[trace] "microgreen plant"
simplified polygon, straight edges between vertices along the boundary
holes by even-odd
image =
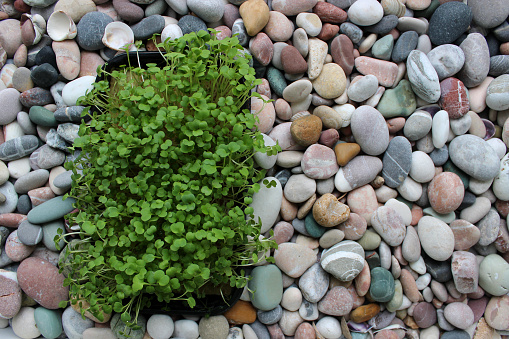
[[[65,282],[72,296],[86,299],[90,306],[89,311],[101,320],[103,313],[120,312],[123,322],[134,323],[139,310],[151,305],[148,295],[156,295],[158,302],[170,303],[175,300],[184,300],[193,308],[197,298],[204,297],[203,287],[208,284],[241,288],[246,284],[246,275],[238,267],[258,262],[258,253],[275,247],[275,243],[260,236],[260,222],[253,219],[252,199],[266,173],[255,166],[253,155],[257,151],[275,154],[280,146],[265,147],[261,133],[256,128],[256,116],[242,106],[251,98],[252,89],[261,82],[256,79],[254,69],[249,66],[250,56],[239,44],[237,37],[220,40],[201,30],[176,40],[168,40],[158,46],[165,61],[164,65],[149,64],[145,67],[128,66],[109,72],[101,70],[104,80],[96,82],[92,91],[81,99],[81,104],[94,108],[83,112],[90,120],[80,125],[79,137],[72,146],[81,153],[74,162],[66,163],[66,168],[73,171],[73,183],[69,195],[75,198],[78,212],[67,216],[70,222],[80,227],[78,244],[67,246],[59,267],[68,273]]]

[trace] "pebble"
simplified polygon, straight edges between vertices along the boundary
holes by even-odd
[[[361,272],[364,266],[364,251],[362,247],[354,241],[349,240],[345,240],[328,249],[324,250],[321,256],[320,262],[323,269],[341,281],[351,281]]]
[[[464,84],[468,88],[474,87],[480,85],[486,78],[489,72],[489,51],[487,43],[483,36],[479,33],[470,33],[467,37],[459,46],[463,51],[465,56],[465,63],[462,69],[457,76]]]
[[[509,87],[509,74],[503,74],[494,79],[489,85],[487,89],[486,103],[489,108],[499,111],[509,109],[509,98],[507,94]]]
[[[284,0],[276,0],[272,2],[272,10],[280,12],[288,16],[293,16],[298,14],[302,12],[306,12],[310,10],[315,6],[318,1],[316,0],[305,0],[298,3],[289,3]]]
[[[409,81],[403,78],[395,88],[385,90],[378,104],[376,107],[385,118],[390,118],[402,116],[403,117],[407,117],[416,111],[416,99],[411,87],[411,85]],[[419,132],[421,133],[425,130],[421,130]]]
[[[361,74],[365,75],[372,74],[377,77],[378,81],[381,86],[391,87],[395,83],[399,70],[398,65],[392,62],[377,59],[365,56],[362,56],[355,58],[355,67]]]
[[[43,307],[37,307],[34,313],[34,317],[37,328],[40,332],[43,337],[48,338],[57,338],[63,332],[62,321],[61,317],[60,312],[54,310],[50,310]]]
[[[336,316],[343,316],[349,313],[352,309],[353,305],[353,301],[352,297],[350,293],[345,287],[341,286],[333,286],[327,293],[318,303],[318,310],[323,313],[327,315]]]
[[[313,81],[313,88],[316,92],[320,96],[325,99],[334,99],[342,95],[346,88],[346,76],[342,68],[338,65],[334,63],[328,63],[323,66],[321,72]]]
[[[436,218],[429,216],[424,216],[419,220],[418,229],[419,238],[421,242],[421,246],[428,256],[437,261],[443,261],[449,258],[452,254],[454,250],[454,234],[448,225],[444,222]]]
[[[355,110],[352,116],[350,125],[354,136],[362,151],[369,155],[380,155],[387,149],[389,142],[389,132],[385,120],[379,111],[369,106],[361,106]]]
[[[303,245],[292,243],[285,243],[280,245],[274,254],[274,258],[277,266],[287,275],[293,278],[299,278],[316,260],[316,253],[307,247]]]
[[[397,136],[391,140],[386,151],[385,151],[383,159],[383,166],[382,175],[387,186],[394,188],[400,186],[407,176],[411,168],[412,162],[412,152],[410,142],[405,137]]]
[[[363,76],[357,77],[355,82],[352,82],[348,88],[348,95],[349,99],[357,102],[361,102],[369,98],[377,92],[378,86],[378,81],[374,75]]]
[[[423,52],[414,49],[408,56],[406,64],[408,77],[413,90],[417,96],[427,102],[433,103],[438,101],[440,97],[440,85],[438,76],[433,66],[427,57]]]
[[[465,4],[459,2],[451,1],[440,6],[436,9],[431,17],[429,24],[429,36],[432,43],[436,45],[440,45],[452,43],[462,35],[466,31],[469,26],[473,16],[470,7]]]
[[[41,333],[37,327],[34,316],[35,309],[31,307],[22,307],[19,312],[16,316],[12,318],[12,324],[11,322],[12,329],[15,335],[22,338],[35,338],[40,337]]]
[[[336,189],[341,192],[348,192],[358,187],[364,186],[364,185],[369,183],[375,179],[377,174],[382,170],[382,162],[378,157],[364,156],[357,156],[349,162],[336,173],[334,181]]]
[[[384,12],[382,5],[378,1],[370,0],[358,0],[349,7],[348,12],[348,17],[352,23],[361,26],[368,26],[373,25],[377,23],[383,18]]]
[[[499,330],[506,330],[509,326],[509,320],[507,317],[507,312],[509,308],[509,297],[506,295],[498,297],[492,297],[488,303],[486,307],[485,314],[485,319],[486,323],[494,329]]]
[[[335,158],[334,151],[328,147],[316,144],[308,147],[301,161],[302,170],[306,176],[312,179],[319,179],[321,180],[330,178],[338,172],[339,167]],[[316,116],[315,118],[319,120]]]

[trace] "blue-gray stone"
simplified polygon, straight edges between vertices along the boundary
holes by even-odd
[[[143,19],[135,25],[131,26],[134,36],[136,40],[143,40],[151,38],[155,33],[161,33],[165,26],[165,22],[164,18],[160,15],[153,15]]]
[[[305,225],[305,221],[304,219],[300,219],[296,218],[292,220],[292,225],[296,231],[306,236],[310,236],[306,229]]]
[[[15,189],[18,194],[23,194],[33,189],[41,187],[48,181],[49,177],[49,171],[44,169],[40,169],[38,170],[32,171],[22,176],[15,181],[14,186]]]
[[[328,228],[322,226],[317,223],[313,217],[312,212],[309,212],[305,218],[305,226],[306,230],[309,235],[310,236],[314,238],[318,238],[322,236],[328,229]]]
[[[63,217],[67,214],[71,212],[74,208],[75,199],[70,197],[64,200],[62,196],[57,196],[35,207],[29,212],[27,216],[29,222],[36,224],[41,224],[53,221]]]
[[[392,52],[391,58],[393,62],[397,63],[405,61],[412,50],[416,49],[419,37],[417,32],[413,31],[407,31],[402,33],[395,43]]]
[[[492,31],[497,40],[498,40],[503,43],[505,42],[509,42],[509,23],[506,21],[494,29]]]
[[[269,311],[277,307],[281,301],[283,293],[282,273],[276,265],[270,264],[265,266],[259,266],[254,268],[250,275],[251,279],[248,284],[251,301],[254,307],[263,311]]]
[[[437,261],[429,257],[423,252],[423,257],[425,264],[427,273],[430,273],[433,279],[439,282],[444,283],[452,279],[451,263],[448,260],[444,261]]]
[[[429,155],[433,162],[436,167],[441,166],[445,164],[449,158],[449,154],[448,147],[447,145],[442,146],[444,147],[437,149],[436,147]]]
[[[156,0],[145,8],[145,17],[148,17],[154,15],[163,15],[168,7],[167,3],[163,0]]]
[[[56,166],[62,165],[65,160],[65,153],[46,144],[38,150],[37,163],[37,167],[45,169],[50,169]]]
[[[24,135],[7,141],[0,145],[0,160],[5,161],[10,161],[19,159],[28,155],[32,153],[39,145],[39,140],[36,136],[30,135]]]
[[[57,220],[44,224],[42,228],[43,234],[43,242],[46,248],[52,251],[59,251],[65,246],[65,242],[62,238],[59,242],[57,247],[55,243],[54,238],[58,235],[58,231],[60,228],[64,234],[65,232],[64,222],[61,220]]]
[[[8,257],[2,245],[0,256],[0,268],[4,268],[5,270],[5,266],[12,264],[14,261]]]
[[[39,307],[35,309],[34,316],[37,328],[40,331],[44,338],[53,339],[59,337],[63,332],[61,311],[57,310],[53,310],[47,309],[43,307]]]
[[[361,28],[360,28],[354,24],[349,22],[345,22],[340,25],[340,34],[344,34],[350,38],[354,44],[356,44],[360,42],[364,34]]]
[[[274,67],[271,66],[267,68],[267,79],[271,88],[274,92],[276,94],[281,97],[283,96],[283,92],[284,90],[287,86],[286,80],[283,73],[281,71]]]
[[[434,45],[439,45],[452,43],[462,35],[469,27],[473,17],[470,7],[462,2],[452,1],[454,2],[448,2],[441,5],[436,9],[430,19],[429,24],[428,34],[431,41]]]
[[[395,318],[396,314],[395,312],[390,312],[387,310],[384,311],[379,313],[368,321],[368,324],[373,326],[375,329],[379,330],[384,328],[390,325],[393,319]]]
[[[69,150],[67,149],[68,145],[65,139],[58,133],[56,129],[52,128],[53,129],[50,129],[46,135],[46,144],[51,147],[62,151],[66,152]]]
[[[270,333],[269,332],[266,326],[259,321],[257,319],[256,321],[248,325],[252,328],[256,335],[258,339],[271,339]]]
[[[465,191],[464,197],[461,204],[460,205],[457,209],[459,211],[460,211],[471,206],[475,203],[476,199],[476,196],[472,193],[469,191]]]
[[[59,76],[58,72],[52,65],[48,63],[41,64],[43,65],[38,66],[31,70],[30,76],[35,85],[44,88],[49,88],[58,81],[58,76]]]
[[[469,333],[463,330],[453,330],[451,331],[445,332],[442,334],[440,338],[443,339],[470,339],[470,337]]]
[[[24,221],[20,223],[17,234],[20,241],[24,244],[30,246],[36,245],[42,241],[43,237],[43,231],[41,226],[30,223],[28,220],[24,220]]]
[[[393,277],[391,273],[387,270],[381,267],[377,267],[371,270],[371,283],[369,291],[370,295],[372,299],[378,302],[389,302],[394,295],[395,291],[395,282]]]
[[[72,180],[71,175],[72,177],[72,171],[68,170],[68,171],[62,173],[55,177],[53,184],[55,187],[66,190],[70,189],[72,184]]]
[[[275,308],[269,311],[264,311],[258,310],[257,313],[257,319],[263,324],[267,325],[271,325],[276,323],[281,319],[283,314],[283,310],[281,306],[278,304]]]
[[[387,60],[387,61],[391,59],[392,52],[394,45],[394,39],[392,35],[388,34],[375,42],[371,50],[374,57],[378,59]]]
[[[379,22],[373,25],[364,27],[364,29],[368,32],[377,34],[381,36],[387,34],[398,25],[398,17],[395,15],[387,15],[382,18]]]
[[[382,174],[386,185],[392,188],[395,188],[401,185],[408,175],[411,167],[412,157],[412,147],[409,141],[405,137],[397,136],[391,140],[383,157],[383,165]]]
[[[184,35],[192,32],[197,32],[201,30],[207,31],[207,26],[205,22],[199,18],[191,15],[184,15],[178,22],[179,27],[181,28],[182,32]]]
[[[15,190],[14,185],[10,182],[8,181],[4,183],[4,184],[0,186],[0,193],[4,195],[6,199],[6,201],[2,204],[0,204],[0,214],[14,212],[17,206],[18,199],[18,195]]]
[[[348,9],[356,0],[327,0],[327,3],[330,3],[344,10]]]
[[[490,58],[490,66],[489,75],[494,76],[492,77],[497,77],[503,74],[509,74],[509,55],[495,55]]]
[[[468,134],[455,137],[449,144],[449,156],[453,163],[460,169],[470,176],[478,180],[483,181],[491,180],[498,175],[500,168],[500,160],[493,148],[482,139],[476,136]]]
[[[283,188],[284,188],[287,182],[291,175],[291,174],[290,170],[286,169],[283,169],[275,174],[274,176],[279,180]]]
[[[106,26],[110,23],[114,21],[111,17],[104,13],[96,11],[85,14],[83,17],[82,17],[77,25],[77,33],[76,40],[79,46],[83,49],[89,51],[93,51],[98,50],[105,47],[102,41],[104,34]]]
[[[32,208],[32,204],[30,198],[27,194],[22,194],[24,195],[19,196],[17,204],[17,209],[18,213],[26,215]]]
[[[1,251],[1,247],[4,246],[5,243],[10,233],[9,229],[3,226],[0,226],[0,249]]]
[[[240,45],[245,47],[248,45],[249,41],[250,40],[245,27],[244,22],[242,19],[236,19],[233,24],[232,27],[232,36],[236,34]]]
[[[81,117],[82,111],[86,108],[82,106],[71,106],[69,107],[63,107],[58,109],[54,112],[54,116],[57,121],[60,122],[81,122],[82,118]]]
[[[80,313],[75,311],[72,307],[68,306],[65,310],[62,315],[62,325],[65,333],[69,339],[83,339],[83,332],[88,328],[94,327],[94,322],[86,317],[83,318]],[[120,318],[119,314],[114,315],[119,317]]]
[[[29,117],[32,122],[37,125],[47,127],[52,127],[57,126],[58,123],[54,117],[54,113],[51,111],[41,106],[32,106],[29,111]]]

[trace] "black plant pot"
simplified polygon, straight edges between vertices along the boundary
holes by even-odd
[[[184,315],[193,315],[197,316],[216,315],[222,314],[231,308],[240,298],[244,288],[231,288],[229,295],[223,295],[209,294],[204,298],[199,299],[195,297],[196,305],[194,308],[190,308],[186,301],[173,301],[170,303],[159,302],[155,295],[150,299],[151,304],[150,308],[142,309],[141,313],[149,315],[153,314]],[[158,51],[144,52],[129,52],[129,54],[123,53],[112,58],[102,67],[106,72],[110,72],[123,66],[129,64],[133,67],[139,67],[143,68],[150,63],[155,63],[158,67],[162,67],[166,65],[166,61]],[[96,82],[100,81],[104,79],[104,74],[97,75]],[[248,100],[244,107],[250,109],[250,100]]]

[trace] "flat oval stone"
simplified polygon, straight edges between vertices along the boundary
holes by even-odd
[[[432,125],[432,118],[430,114],[426,111],[418,110],[411,114],[407,120],[404,127],[403,131],[404,135],[409,139],[407,140],[415,141],[421,139],[428,134],[431,129]]]
[[[453,2],[448,2],[441,5],[436,9],[430,19],[429,26],[429,30],[428,34],[432,43],[436,45],[440,45],[452,43],[462,35],[468,28],[473,16],[470,7],[461,2],[451,1]]]
[[[490,108],[494,110],[501,111],[509,109],[509,74],[503,74],[494,79],[489,85],[487,89],[486,103]]]
[[[311,10],[316,4],[318,0],[307,0],[301,1],[297,3],[291,3],[284,0],[274,0],[272,3],[272,9],[276,11],[280,12],[288,16],[293,16],[298,14],[304,12]]]
[[[498,199],[505,201],[509,200],[509,156],[507,153],[501,160],[499,174],[494,178],[492,188],[493,192]]]
[[[302,79],[296,81],[285,87],[282,94],[284,99],[288,102],[300,102],[304,100],[308,97],[314,87],[310,80]]]
[[[373,25],[377,23],[382,19],[384,12],[382,5],[378,1],[374,0],[358,0],[352,4],[348,10],[348,17],[352,23],[361,26],[368,26]]]
[[[413,314],[413,318],[416,324],[421,328],[427,328],[433,325],[437,322],[437,316],[435,307],[430,303],[424,302],[420,302],[415,306]]]
[[[422,248],[428,256],[438,261],[443,261],[448,259],[452,254],[454,250],[454,234],[448,225],[444,222],[436,218],[429,216],[423,216],[418,223],[418,233]]]
[[[462,49],[456,45],[450,44],[443,44],[432,49],[427,55],[429,60],[435,69],[438,75],[440,80],[450,77],[454,75],[460,71],[463,66],[465,62],[465,55]]]
[[[377,92],[378,86],[378,81],[374,75],[368,75],[366,76],[362,76],[356,77],[354,82],[352,82],[348,88],[348,95],[349,99],[357,102],[361,102],[369,98]]]
[[[377,59],[365,56],[362,56],[355,58],[355,67],[361,74],[365,75],[372,74],[376,76],[380,85],[387,87],[392,87],[396,80],[399,70],[398,65],[392,62]]]
[[[316,262],[317,257],[316,253],[307,246],[295,243],[284,243],[279,245],[277,250],[275,251],[274,256],[275,262],[279,269],[287,275],[293,278],[298,278],[310,267]]]
[[[400,35],[400,36],[396,41],[393,48],[391,57],[392,61],[397,63],[405,61],[412,50],[416,49],[418,41],[418,36],[417,32],[413,31],[406,31]]]
[[[289,74],[298,74],[305,73],[308,68],[307,62],[301,54],[296,47],[288,45],[289,46],[284,47],[281,53],[281,60],[284,71]]]
[[[28,246],[32,246],[36,245],[42,241],[43,237],[43,231],[41,226],[32,224],[26,220],[19,225],[17,232],[18,234],[18,239],[24,244]]]
[[[41,204],[34,208],[29,212],[27,216],[29,222],[36,224],[40,224],[49,222],[58,219],[71,212],[74,208],[75,199],[70,197],[64,200],[62,196],[58,196]]]
[[[251,301],[256,308],[263,311],[269,311],[278,306],[282,298],[283,290],[282,273],[276,265],[268,264],[270,265],[255,267],[251,273],[251,279],[248,284],[250,291],[250,297]]]
[[[364,249],[357,243],[350,240],[345,240],[323,251],[320,262],[323,269],[341,281],[351,281],[361,272],[364,266]]]
[[[502,24],[508,15],[509,11],[504,1],[492,0],[485,1],[473,0],[468,3],[468,4],[472,11],[473,15],[473,21],[480,26],[486,28],[492,28]]]
[[[390,142],[383,158],[383,166],[382,175],[387,186],[394,188],[400,186],[405,179],[407,177],[412,165],[412,148],[410,142],[405,137],[399,136],[395,136]]]
[[[507,294],[509,291],[509,264],[499,254],[488,254],[479,265],[479,285],[487,292],[494,296],[501,296]]]
[[[316,181],[308,177],[304,174],[293,174],[289,179],[287,183],[284,188],[284,195],[287,200],[294,203],[301,203],[309,199],[316,191]]]
[[[332,40],[331,47],[331,55],[335,63],[336,63],[342,68],[346,75],[350,75],[353,69],[354,63],[354,55],[353,50],[354,50],[352,41],[349,37],[344,34],[340,34]]]
[[[77,99],[85,94],[85,93],[93,88],[92,84],[96,81],[94,76],[84,76],[69,82],[66,84],[62,91],[62,96],[64,103],[68,106],[75,106]]]
[[[313,87],[318,95],[325,99],[334,99],[342,95],[346,88],[346,77],[345,73],[341,67],[335,63],[330,63],[323,65],[322,70],[319,76],[314,79],[313,83]]]
[[[490,57],[490,69],[489,73],[490,75],[495,77],[500,76],[500,75],[509,73],[509,55],[495,55]]]
[[[62,322],[62,318],[60,312],[56,310],[49,310],[43,307],[39,307],[35,309],[34,316],[35,322],[38,328],[42,335],[46,338],[57,338],[63,331]]]
[[[431,181],[435,175],[435,167],[434,163],[432,159],[429,155],[424,152],[420,151],[416,151],[412,153],[412,165],[409,174],[414,181],[421,183],[425,183]]]
[[[375,230],[384,240],[388,245],[393,246],[397,246],[401,245],[405,237],[406,231],[405,225],[400,215],[393,209],[389,207],[385,206],[380,206],[371,217],[371,224]]]
[[[339,169],[334,152],[331,148],[319,144],[315,144],[308,147],[305,152],[301,162],[302,171],[310,178],[315,179],[326,179],[331,177],[336,174]]]
[[[465,62],[461,71],[457,74],[457,78],[461,80],[467,88],[478,86],[485,80],[489,72],[490,59],[489,50],[486,40],[480,33],[470,33],[467,37],[459,46],[463,51],[465,56]]]
[[[438,101],[440,97],[440,85],[438,76],[433,66],[427,57],[423,52],[414,49],[409,55],[407,59],[407,74],[413,90],[415,94],[427,102],[433,103]]]
[[[381,267],[377,267],[371,270],[371,283],[369,291],[371,297],[374,301],[381,302],[389,302],[393,298],[395,291],[395,282],[393,277],[391,273],[387,270]]]
[[[478,241],[480,237],[480,229],[468,221],[460,219],[458,219],[453,221],[450,225],[452,232],[453,230],[455,241],[455,251],[466,251],[475,245]]]
[[[299,288],[302,292],[302,296],[308,301],[312,303],[317,303],[327,292],[329,285],[329,275],[324,271],[319,263],[314,263],[299,279]]]
[[[310,80],[314,80],[321,74],[327,54],[328,50],[328,46],[327,43],[317,38],[309,38],[308,43],[309,48],[308,49],[308,76]]]
[[[382,170],[382,162],[378,157],[364,156],[357,156],[349,162],[344,167],[340,168],[336,175],[334,180],[335,186],[340,192],[348,192],[358,187],[360,187],[373,181],[378,173]]]
[[[344,22],[347,18],[347,13],[342,9],[331,3],[325,2],[318,2],[313,8],[313,12],[319,17],[322,22],[327,23],[339,24]]]
[[[43,107],[39,106],[32,106],[29,111],[29,117],[31,121],[35,124],[42,126],[49,127],[53,127],[59,125],[54,117],[54,116],[53,112]]]
[[[6,125],[12,122],[16,119],[18,112],[22,111],[22,106],[19,100],[20,94],[16,89],[12,88],[8,88],[0,91],[0,102],[2,102],[2,107],[0,107],[0,122],[2,125]]]
[[[491,244],[496,240],[499,233],[500,224],[501,218],[495,208],[491,208],[489,212],[481,219],[477,225],[480,231],[480,238],[478,244],[482,246],[487,246]]]
[[[19,159],[24,157],[32,153],[39,145],[39,141],[37,137],[32,135],[25,135],[7,141],[0,145],[0,160],[5,161],[10,161]]]
[[[457,174],[450,172],[443,172],[433,178],[428,187],[428,199],[433,209],[440,214],[446,214],[455,210],[459,207],[463,200],[465,190],[463,183]]]
[[[417,105],[415,96],[410,83],[407,79],[402,79],[394,89],[386,89],[376,107],[385,118],[390,118],[402,116],[403,117],[407,117],[415,111]]]
[[[260,32],[250,41],[249,46],[250,51],[255,59],[260,62],[261,65],[266,66],[270,63],[273,57],[274,53],[274,45],[266,33]]]
[[[353,114],[351,120],[351,124],[352,133],[356,141],[360,146],[362,151],[370,155],[380,155],[387,149],[389,142],[389,132],[383,116],[377,110],[372,107],[364,105],[356,109]]]
[[[453,139],[449,146],[449,150],[450,158],[456,166],[467,174],[478,180],[485,181],[490,180],[496,177],[499,171],[500,160],[492,147],[487,144],[483,139],[473,135],[461,135]]]
[[[334,286],[318,303],[318,310],[323,313],[328,315],[337,316],[343,316],[348,314],[352,310],[353,304],[353,300],[351,295],[345,287],[341,286]]]

